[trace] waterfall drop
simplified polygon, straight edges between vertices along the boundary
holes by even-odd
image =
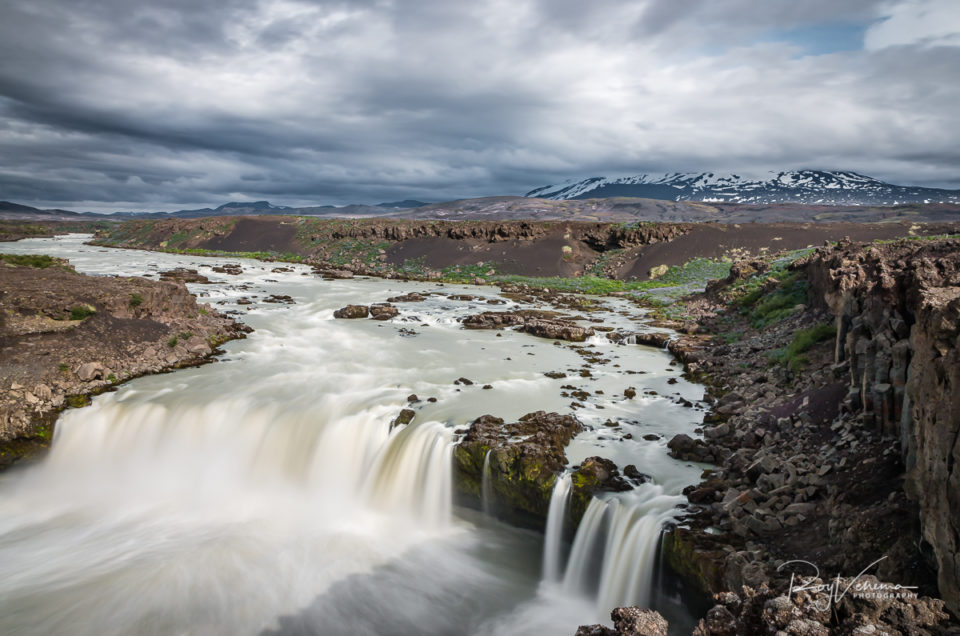
[[[491,480],[491,476],[490,456],[491,452],[489,449],[485,454],[482,470],[481,487],[481,504],[484,513],[489,516],[493,516],[494,502],[494,493]]]
[[[649,604],[653,575],[663,523],[675,515],[676,505],[684,498],[665,494],[661,485],[645,484],[630,493],[612,496],[607,499],[592,499],[577,530],[563,582],[564,591],[573,594],[595,594],[598,611],[602,614],[618,606]]]
[[[566,511],[572,488],[572,482],[570,474],[564,474],[558,478],[554,486],[549,505],[544,545],[542,580],[547,583],[559,582],[562,572],[563,555],[562,551],[563,543],[563,532],[565,524]]]

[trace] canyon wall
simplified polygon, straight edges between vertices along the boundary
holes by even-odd
[[[960,611],[960,468],[956,461],[960,455],[960,240],[945,240],[933,242],[905,242],[864,247],[841,241],[837,247],[821,249],[807,260],[811,303],[825,305],[836,318],[835,362],[849,382],[844,408],[864,414],[863,425],[875,427],[878,432],[898,439],[906,471],[904,487],[908,496],[919,504],[922,532],[936,562],[940,592],[954,614]]]

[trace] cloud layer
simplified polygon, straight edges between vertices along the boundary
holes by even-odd
[[[896,182],[960,188],[960,6],[953,0],[851,1],[655,0],[637,1],[493,0],[453,3],[437,0],[153,0],[3,0],[0,11],[0,199],[86,209],[167,209],[253,198],[288,204],[368,202],[406,198],[429,200],[516,193],[570,177],[696,170],[755,172],[796,167],[851,169]]]

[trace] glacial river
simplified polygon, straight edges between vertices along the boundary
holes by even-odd
[[[656,567],[659,528],[684,500],[679,491],[698,480],[702,467],[669,458],[665,442],[678,432],[692,434],[704,414],[678,402],[701,400],[703,388],[685,381],[667,353],[650,347],[612,344],[601,334],[587,342],[612,362],[592,367],[593,379],[576,375],[584,360],[569,347],[522,333],[462,330],[457,320],[472,313],[518,308],[519,304],[489,305],[485,300],[498,297],[499,289],[371,279],[320,280],[308,268],[240,259],[216,259],[86,246],[81,235],[0,244],[2,252],[41,253],[68,258],[79,271],[93,275],[152,276],[174,267],[193,267],[213,282],[189,288],[220,311],[234,310],[255,330],[246,340],[227,343],[217,363],[134,380],[60,416],[51,452],[41,462],[0,474],[0,634],[319,634],[543,634],[572,635],[581,623],[606,622],[615,604],[652,603],[689,632],[683,601],[660,585]],[[534,410],[574,413],[560,386],[568,383],[593,393],[575,413],[589,428],[567,448],[571,467],[590,455],[602,455],[652,475],[653,483],[591,505],[577,537],[550,536],[519,530],[453,503],[451,458],[457,430],[487,412],[510,421]],[[389,321],[333,319],[333,310],[350,303],[368,304],[411,291],[434,293],[423,303],[396,303],[401,315]],[[603,324],[631,332],[645,329],[639,311],[621,299],[604,299]],[[391,431],[389,426],[412,392],[421,397],[414,423]],[[243,266],[239,277],[210,271],[226,261]],[[293,306],[258,302],[271,294],[290,295]],[[474,301],[450,300],[446,294],[477,295]],[[552,509],[563,511],[563,492],[557,492]],[[546,371],[567,371],[568,378],[550,379]],[[631,385],[639,395],[630,401],[622,393]],[[463,376],[475,385],[454,385]],[[245,295],[255,304],[237,305]]]

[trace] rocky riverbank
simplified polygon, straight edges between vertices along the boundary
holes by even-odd
[[[181,282],[160,282],[139,278],[90,277],[78,273],[66,261],[43,256],[0,255],[0,470],[49,446],[56,417],[64,408],[86,406],[90,396],[134,377],[200,363],[209,358],[224,341],[243,337],[248,328],[196,301]]]
[[[688,489],[691,513],[665,539],[665,557],[672,567],[706,592],[725,594],[700,628],[700,634],[771,633],[779,629],[791,633],[933,633],[951,621],[943,607],[956,614],[959,608],[956,529],[960,515],[955,499],[958,409],[960,302],[960,240],[940,240],[871,245],[842,241],[785,266],[765,261],[737,263],[727,280],[711,286],[708,294],[687,300],[687,319],[697,319],[696,331],[713,335],[675,339],[671,347],[693,375],[708,382],[716,401],[699,440],[679,436],[669,443],[675,457],[718,463],[699,485]],[[812,576],[814,564],[824,580],[868,574],[891,586],[910,586],[909,593],[882,601],[849,594],[841,612],[813,612],[799,595],[785,596],[792,574]],[[913,598],[912,593],[943,598],[943,602]]]

